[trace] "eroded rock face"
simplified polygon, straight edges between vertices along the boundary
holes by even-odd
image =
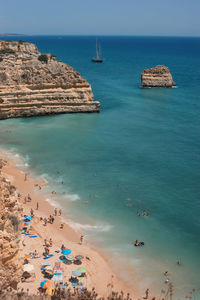
[[[20,232],[20,220],[22,209],[21,205],[19,204],[15,187],[6,182],[4,178],[0,175],[0,290],[10,287],[16,288],[19,281],[21,277],[23,260],[21,247]],[[0,160],[0,168],[4,164],[2,160]]]
[[[66,64],[56,60],[56,57],[47,53],[48,62],[37,60],[41,54],[35,45],[27,42],[14,42],[0,41],[0,119],[15,117],[24,117],[51,114],[79,112],[100,112],[100,102],[93,102],[93,95],[90,84],[77,72],[73,68]]]
[[[141,74],[141,78],[142,88],[155,87],[171,87],[176,85],[168,68],[169,67],[159,65],[158,66],[148,69],[143,70],[143,71]]]

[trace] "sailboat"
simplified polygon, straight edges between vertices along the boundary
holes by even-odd
[[[97,40],[96,38],[96,56],[94,59],[93,57],[91,61],[94,62],[98,63],[102,63],[103,61],[101,53],[101,46],[99,41],[99,45],[98,46]]]

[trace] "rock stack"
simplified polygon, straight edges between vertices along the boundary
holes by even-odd
[[[73,68],[66,64],[56,60],[56,56],[51,54],[41,54],[37,49],[36,45],[22,41],[17,42],[9,41],[0,41],[0,119],[19,117],[24,117],[63,113],[88,112],[100,112],[100,103],[93,100],[93,94],[90,84],[77,72]]]
[[[157,66],[149,69],[142,70],[144,71],[141,74],[141,84],[142,82],[141,88],[158,87],[171,87],[176,85],[168,68],[168,67],[160,65]]]

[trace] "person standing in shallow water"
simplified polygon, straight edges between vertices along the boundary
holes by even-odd
[[[54,211],[55,216],[57,216],[57,208],[55,208]]]
[[[83,242],[83,235],[81,235],[80,238],[80,244],[84,243]]]

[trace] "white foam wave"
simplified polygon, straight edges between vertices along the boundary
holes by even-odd
[[[70,200],[71,201],[76,201],[80,199],[79,195],[75,194],[65,194],[63,197]]]
[[[75,222],[71,220],[64,220],[63,218],[63,222],[67,224],[72,228],[77,231],[85,230],[86,231],[94,231],[103,232],[107,232],[111,230],[113,226],[112,226],[108,224],[97,224],[93,225],[89,224],[83,224],[76,222]]]
[[[49,198],[44,199],[49,203],[51,204],[51,206],[58,208],[62,209],[60,208],[62,208],[60,204],[57,202]]]

